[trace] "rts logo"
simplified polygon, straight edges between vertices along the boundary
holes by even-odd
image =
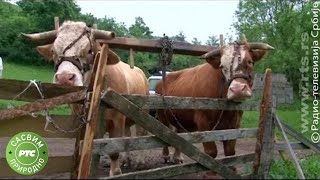
[[[19,157],[23,156],[27,157],[31,156],[29,157],[34,157],[35,156],[35,152],[37,151],[33,150],[20,150],[19,153],[18,157],[19,155]]]

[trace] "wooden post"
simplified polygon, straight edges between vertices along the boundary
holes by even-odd
[[[275,104],[271,102],[272,96],[272,78],[271,69],[267,69],[265,74],[265,78],[263,96],[260,108],[260,119],[258,131],[257,135],[257,139],[255,152],[256,156],[253,165],[253,176],[256,178],[260,178],[264,179],[269,177],[268,176],[273,155],[274,139],[274,120],[272,116],[273,107]]]
[[[224,44],[224,41],[223,36],[224,35],[220,34],[220,46],[221,48]]]
[[[129,61],[130,68],[133,69],[134,67],[134,59],[133,50],[134,49],[130,48],[130,52]]]
[[[54,19],[55,30],[58,30],[59,28],[59,17],[55,16]]]
[[[94,136],[96,131],[98,114],[99,110],[101,95],[104,79],[104,73],[106,68],[108,53],[108,45],[104,44],[102,47],[101,55],[98,53],[94,62],[92,73],[92,78],[89,84],[88,89],[89,95],[91,91],[92,92],[90,104],[88,114],[87,120],[89,121],[86,126],[86,130],[82,148],[79,169],[78,179],[87,179],[90,171],[90,164],[92,156],[92,148]]]
[[[103,138],[104,135],[106,131],[106,121],[104,117],[105,117],[105,113],[106,105],[103,105],[101,102],[100,107],[100,109],[98,115],[97,129],[95,137],[95,139],[98,138]],[[90,178],[96,178],[98,174],[100,159],[100,154],[92,154],[91,168],[90,175],[89,173]]]

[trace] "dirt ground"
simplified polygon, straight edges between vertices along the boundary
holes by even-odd
[[[124,157],[125,153],[120,153],[120,161],[121,165],[122,173],[133,172],[141,170],[144,170],[173,165],[173,162],[165,163],[162,154],[162,148],[157,148],[155,149],[146,150],[140,151],[131,151],[130,156],[132,159],[131,165],[129,168],[124,162]],[[72,155],[74,147],[74,139],[68,139],[52,138],[48,139],[44,138],[49,147],[50,156]],[[237,141],[236,150],[236,154],[244,154],[254,152],[255,147],[255,143],[254,139],[246,140],[241,139]],[[100,160],[99,173],[99,177],[105,177],[109,175],[109,170],[110,162],[108,156],[102,156]],[[22,178],[31,179],[39,178],[52,179],[63,179],[70,178],[70,173],[62,173],[60,174],[53,174],[49,176],[38,175],[25,177]],[[205,179],[205,172],[200,173],[196,173],[181,176],[171,177],[175,179],[181,178],[186,179]],[[144,155],[145,164],[138,169],[134,169],[135,161],[134,161],[139,153],[143,153]],[[217,142],[218,154],[218,158],[224,157],[223,147],[221,142]],[[248,171],[248,167],[250,167],[250,164],[238,166],[237,167],[238,172]],[[0,141],[0,149],[5,149],[6,143],[10,139],[6,138],[2,138]],[[193,160],[183,154],[184,159],[184,163],[189,163],[194,162]],[[203,152],[202,144],[193,144],[197,147]],[[174,148],[170,147],[170,153],[171,157],[174,152]],[[4,152],[1,152],[1,156],[4,157]]]
[[[134,159],[137,157],[138,153],[143,153],[145,162],[144,166],[138,170],[131,167],[125,166],[124,161],[124,153],[121,153],[120,158],[122,173],[124,173],[150,169],[171,165],[174,163],[165,163],[162,157],[162,148],[153,149],[141,151],[131,151],[130,154],[133,160],[131,164],[134,167]],[[45,139],[45,140],[49,146],[49,151],[51,156],[62,155],[72,155],[73,151],[74,139]],[[245,154],[254,152],[255,146],[255,139],[238,139],[236,147],[236,155]],[[169,179],[212,179],[221,178],[218,176],[210,176],[210,178],[207,177],[205,172],[200,172],[202,173],[198,173],[176,176]],[[102,156],[100,160],[99,173],[99,177],[104,177],[108,176],[109,172],[109,166],[110,161],[108,156]],[[64,173],[62,174],[53,174],[49,176],[34,176],[22,177],[25,179],[46,178],[44,179],[66,179],[70,178],[70,173]],[[236,166],[237,172],[241,174],[246,173],[250,173],[252,165],[251,163],[247,163]],[[218,154],[218,158],[224,157],[223,147],[221,142],[217,142]],[[6,146],[7,139],[0,139],[0,149],[2,149]],[[193,160],[184,155],[183,155],[185,163],[189,163],[194,162]],[[203,152],[202,144],[193,144],[197,147]],[[170,155],[172,156],[174,149],[170,146]],[[302,154],[296,151],[298,158],[302,158]],[[279,156],[279,153],[275,152],[275,156]],[[1,152],[3,158],[3,152]]]

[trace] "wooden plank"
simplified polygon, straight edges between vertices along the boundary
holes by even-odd
[[[300,142],[291,142],[290,145],[292,149],[298,149],[296,150],[306,149],[310,149],[310,147],[309,147],[304,144]],[[274,148],[279,151],[279,150],[283,151],[286,150],[286,144],[282,142],[278,142],[280,143],[276,143]]]
[[[104,110],[106,107],[102,105],[99,109],[98,120],[97,125],[97,129],[95,137],[95,139],[99,138],[103,138],[103,137],[106,132],[106,122],[104,117],[105,113],[105,110]],[[99,167],[100,161],[100,154],[96,153],[92,153],[92,157],[91,166],[90,176],[91,178],[95,178],[98,174]],[[94,149],[94,143],[93,145],[93,151]]]
[[[84,90],[76,92],[70,93],[56,97],[47,99],[40,99],[34,102],[23,105],[12,109],[8,109],[0,110],[0,121],[7,119],[11,119],[22,116],[28,115],[31,113],[55,107],[60,105],[67,104],[79,101],[84,99],[85,97],[85,92]]]
[[[159,138],[172,146],[178,148],[183,153],[192,159],[196,161],[207,168],[212,170],[216,172],[222,176],[228,178],[241,178],[234,171],[220,163],[219,163],[213,158],[207,154],[203,153],[196,147],[178,135],[170,129],[157,120],[137,106],[120,95],[111,90],[106,92],[106,96],[108,100],[107,103],[125,115],[129,118],[133,120],[142,127],[158,137]]]
[[[55,30],[58,30],[59,28],[59,17],[57,16],[55,16],[54,19]]]
[[[73,157],[71,156],[58,156],[54,157],[49,157],[46,166],[39,172],[35,175],[47,175],[60,173],[71,172],[71,171],[73,164]],[[0,178],[8,177],[23,178],[24,180],[25,176],[20,175],[13,171],[9,166],[5,158],[0,158]]]
[[[11,79],[0,79],[0,99],[11,100],[20,93],[28,86],[30,82],[28,81],[17,80]],[[44,98],[51,98],[63,95],[69,93],[80,91],[85,89],[85,87],[81,86],[68,86],[49,83],[41,83],[41,86],[43,90]],[[41,97],[37,89],[34,85],[31,85],[24,93],[19,96],[16,100],[32,102],[36,100],[41,98]]]
[[[283,128],[281,123],[276,114],[274,114],[275,120],[275,121],[281,132],[281,133],[285,140],[286,147],[289,153],[291,159],[298,173],[299,179],[305,179],[305,177],[301,167],[295,154],[290,145],[290,143],[284,131],[284,128]]]
[[[88,92],[92,92],[92,97],[90,100],[90,105],[87,118],[88,122],[86,128],[81,155],[79,170],[78,179],[87,179],[89,175],[90,171],[90,160],[91,162],[93,140],[96,132],[97,121],[100,102],[102,89],[103,89],[104,80],[104,76],[108,57],[108,45],[104,44],[102,47],[101,54],[97,54],[96,58],[95,58],[93,67],[92,71],[91,80],[88,87]]]
[[[108,44],[110,48],[125,49],[129,50],[131,48],[136,51],[148,52],[157,53],[161,52],[162,48],[160,40],[152,39],[141,39],[133,38],[121,37],[117,37],[111,40],[99,40],[100,43],[106,43]],[[174,40],[172,44],[173,48],[173,53],[176,54],[189,55],[196,56],[200,56],[216,48],[213,47],[204,45],[196,45],[184,42],[175,41]]]
[[[320,153],[320,148],[319,144],[312,143],[312,142],[296,131],[288,125],[282,121],[281,120],[279,117],[278,118],[280,121],[286,133],[287,133],[305,145],[317,153]]]
[[[260,108],[260,114],[258,131],[257,136],[257,140],[255,152],[256,156],[255,160],[253,164],[253,175],[262,178],[268,178],[268,176],[273,155],[273,151],[274,129],[274,125],[272,115],[272,102],[270,101],[272,98],[272,80],[271,69],[267,69],[265,74],[264,81],[264,87],[262,100]]]
[[[180,175],[195,173],[203,171],[207,171],[208,169],[204,167],[197,163],[185,163],[187,164],[173,165],[169,166],[160,168],[156,168],[154,169],[128,173],[121,175],[110,177],[104,177],[98,179],[160,179],[174,177]],[[231,166],[236,165],[241,163],[242,164],[253,161],[254,159],[254,153],[250,154],[248,154],[238,155],[216,159],[219,163],[223,164],[226,166]]]
[[[94,139],[93,154],[107,155],[110,153],[130,151],[147,149],[158,148],[163,147],[169,145],[158,138],[156,136],[152,135],[153,136],[133,137],[114,138],[98,139]],[[179,133],[178,135],[186,140],[191,143],[200,143],[214,141],[221,141],[234,139],[255,137],[257,132],[257,128],[250,128],[246,129],[238,129],[222,130],[208,131],[188,133]]]
[[[169,109],[167,108],[174,109],[206,109],[229,110],[236,110],[255,111],[259,111],[259,102],[253,101],[246,101],[241,103],[237,102],[228,101],[224,99],[204,98],[184,97],[162,96],[154,96],[134,95],[123,95],[124,97],[133,102],[139,107],[143,109]],[[107,101],[107,97],[105,96],[101,99],[105,102]]]
[[[33,117],[31,116],[21,116],[23,117],[18,117],[13,119],[9,119],[0,121],[0,137],[11,137],[18,133],[26,131],[34,132],[38,134],[42,137],[65,137],[72,138],[76,137],[76,132],[74,133],[65,133],[58,131],[54,133],[53,132],[49,132],[44,129],[46,122],[46,120],[44,116]],[[79,126],[79,121],[71,116],[63,116],[51,115],[52,119],[62,128],[66,130],[70,130],[74,129]],[[50,130],[55,131],[55,129],[53,128],[49,128]]]

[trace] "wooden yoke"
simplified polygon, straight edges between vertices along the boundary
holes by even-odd
[[[79,169],[78,179],[87,179],[90,171],[90,165],[92,150],[93,141],[96,130],[98,114],[100,106],[101,93],[103,86],[105,71],[109,49],[107,43],[102,46],[101,54],[98,53],[94,62],[91,78],[88,88],[88,93],[90,101],[89,100],[90,104],[87,116],[88,124],[87,122],[86,128],[81,154]]]

